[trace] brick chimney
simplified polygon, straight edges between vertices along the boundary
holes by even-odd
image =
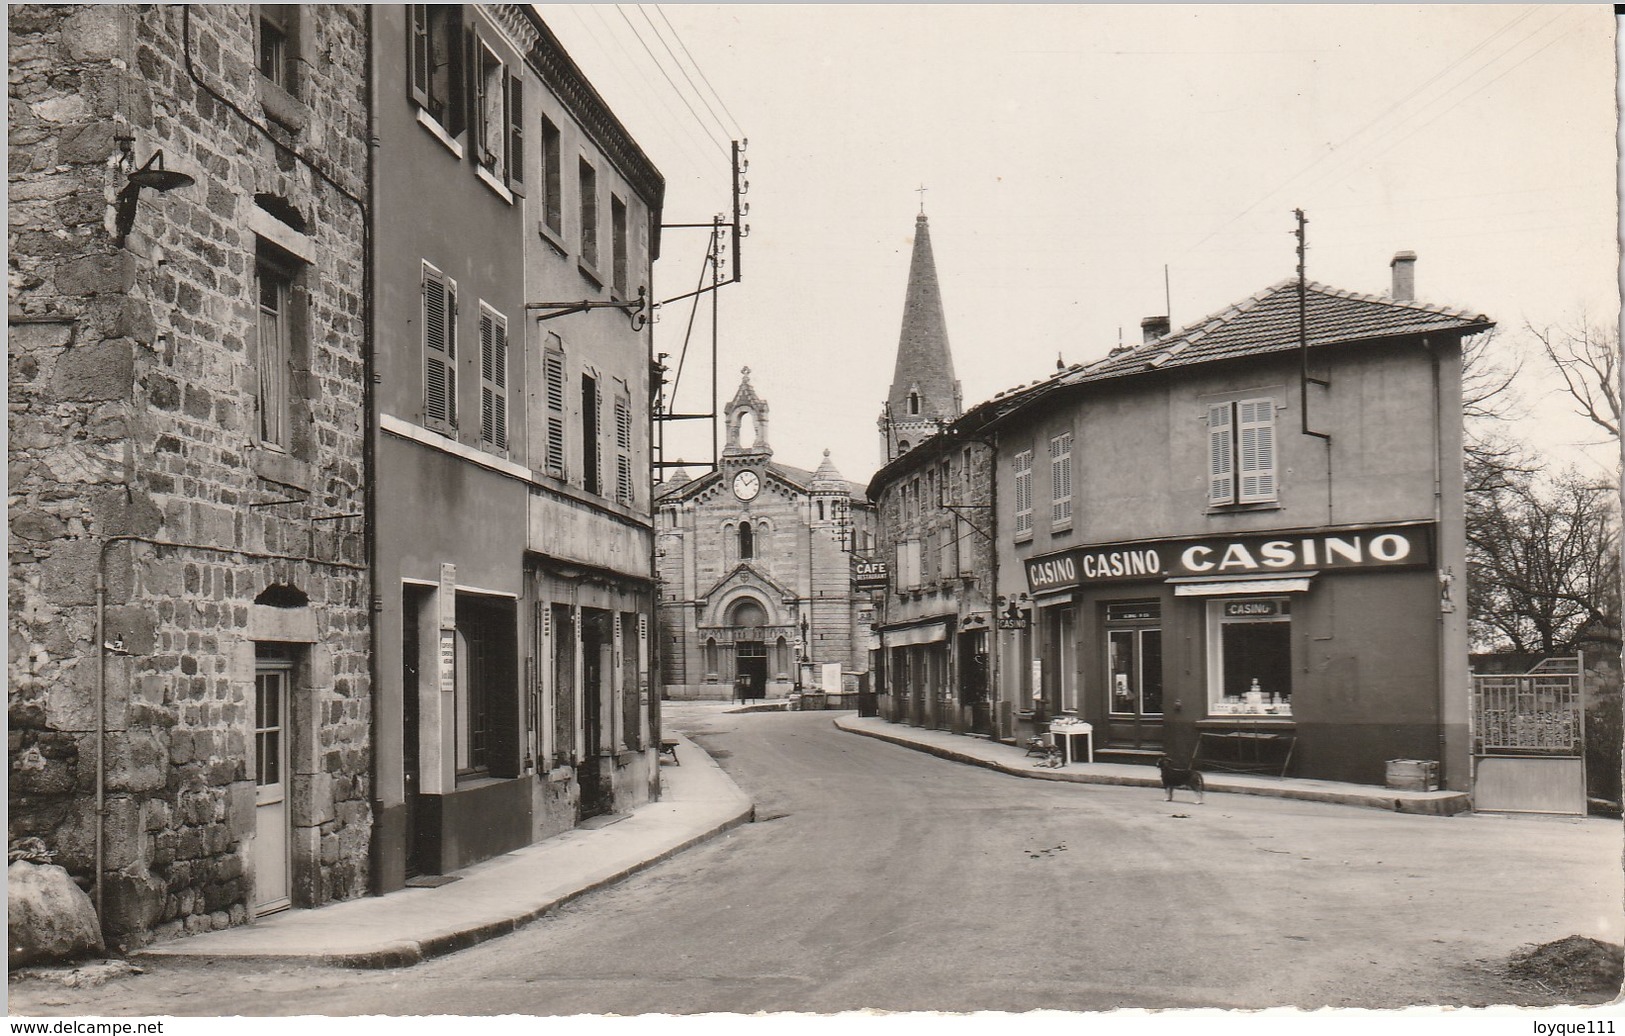
[[[1141,323],[1143,343],[1150,343],[1167,334],[1171,328],[1170,318],[1164,314],[1159,316],[1149,316],[1142,319]]]
[[[1415,301],[1415,273],[1416,253],[1407,250],[1396,253],[1391,261],[1392,279],[1391,299],[1404,302]]]

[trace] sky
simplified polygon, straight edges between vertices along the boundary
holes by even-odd
[[[727,403],[745,365],[769,408],[776,460],[812,469],[826,447],[846,478],[865,482],[880,461],[876,419],[893,371],[916,212],[928,213],[951,345],[966,406],[1054,372],[1057,358],[1085,363],[1138,336],[1141,317],[1169,313],[1179,328],[1295,274],[1294,208],[1308,215],[1308,277],[1347,290],[1385,294],[1395,251],[1415,251],[1418,299],[1487,314],[1501,325],[1497,346],[1509,363],[1523,356],[1521,434],[1559,463],[1576,462],[1594,475],[1615,469],[1619,455],[1569,412],[1524,325],[1617,324],[1619,308],[1614,19],[1608,6],[629,5],[541,5],[544,18],[667,179],[665,223],[702,223],[730,207],[729,141],[746,139],[749,216],[739,281],[718,293],[719,396]],[[706,410],[710,399],[710,301],[691,319],[688,301],[661,307],[655,347],[676,359],[689,341],[675,409]],[[706,231],[668,229],[655,273],[657,300],[691,291],[704,270]],[[707,437],[695,426],[669,433],[667,457],[709,457]]]

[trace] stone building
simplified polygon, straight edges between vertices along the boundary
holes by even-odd
[[[240,922],[267,911],[352,897],[366,891],[371,808],[369,589],[364,546],[367,280],[366,15],[361,6],[27,6],[8,10],[10,78],[10,473],[9,836],[38,836],[93,894],[109,942],[125,946]]]
[[[826,450],[816,472],[776,462],[768,437],[768,404],[754,390],[745,367],[738,390],[726,408],[726,443],[717,469],[694,479],[679,470],[657,487],[656,564],[660,588],[659,617],[666,697],[677,699],[775,698],[822,681],[822,665],[837,664],[844,675],[866,672],[868,629],[874,618],[868,594],[853,591],[853,558],[873,551],[874,514],[862,488],[841,478]]]
[[[529,4],[378,6],[372,15],[378,148],[373,250],[380,287],[377,315],[377,622],[375,888],[389,892],[417,874],[444,874],[648,800],[657,792],[658,696],[651,693],[653,588],[648,425],[651,334],[644,303],[658,249],[664,180]]]
[[[883,466],[872,478],[867,492],[877,507],[878,557],[888,562],[890,580],[878,611],[879,646],[872,670],[883,716],[899,723],[992,735],[998,718],[991,705],[994,570],[991,449],[987,443],[961,429],[960,388],[955,377],[926,215],[917,216],[894,377],[880,420]]]

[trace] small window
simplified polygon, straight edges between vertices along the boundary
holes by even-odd
[[[424,359],[424,414],[426,422],[454,428],[457,420],[456,361],[456,283],[425,261],[422,268],[422,316]]]
[[[739,548],[739,559],[744,560],[750,560],[754,558],[754,533],[750,522],[741,522],[738,528]]]
[[[1013,460],[1014,480],[1014,532],[1016,536],[1030,535],[1033,528],[1032,467],[1033,454],[1031,449],[1017,452]]]
[[[257,375],[258,440],[262,446],[285,452],[290,449],[290,385],[293,354],[292,331],[292,308],[295,261],[262,241],[256,259],[258,307],[257,354],[255,360]]]
[[[542,178],[542,207],[545,226],[556,235],[563,236],[562,213],[561,158],[561,137],[559,128],[544,115],[541,121]]]
[[[598,212],[596,172],[592,165],[582,158],[578,164],[578,176],[580,192],[581,256],[588,266],[596,269],[599,260],[598,239]]]
[[[289,92],[293,91],[295,80],[297,33],[300,5],[290,4],[257,4],[259,37],[258,56],[258,68],[261,76],[271,83]]]
[[[628,273],[627,208],[625,202],[619,197],[611,195],[612,237],[612,259],[611,278],[612,288],[615,294],[623,299],[627,297]]]
[[[484,445],[503,452],[508,448],[507,416],[508,353],[506,317],[482,303],[480,311],[481,379],[481,438]]]
[[[1069,525],[1072,519],[1072,433],[1069,431],[1051,438],[1049,447],[1052,469],[1052,524],[1056,526]]]
[[[1274,399],[1256,398],[1215,404],[1208,406],[1209,464],[1209,505],[1216,506],[1272,502],[1277,499],[1276,468],[1274,441]]]
[[[908,410],[910,415],[918,415],[920,412],[920,398],[919,393],[915,391],[910,391],[908,398]]]
[[[475,70],[473,81],[475,93],[473,111],[475,122],[472,140],[475,161],[499,180],[505,178],[506,169],[508,121],[506,110],[506,89],[507,79],[505,66],[495,54],[482,42],[475,45]]]
[[[412,100],[450,136],[455,137],[465,130],[465,76],[464,31],[461,23],[462,5],[410,5],[408,93]]]

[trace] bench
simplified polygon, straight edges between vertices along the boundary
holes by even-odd
[[[659,756],[669,756],[674,765],[681,765],[677,755],[678,742],[674,739],[663,739],[660,741]]]

